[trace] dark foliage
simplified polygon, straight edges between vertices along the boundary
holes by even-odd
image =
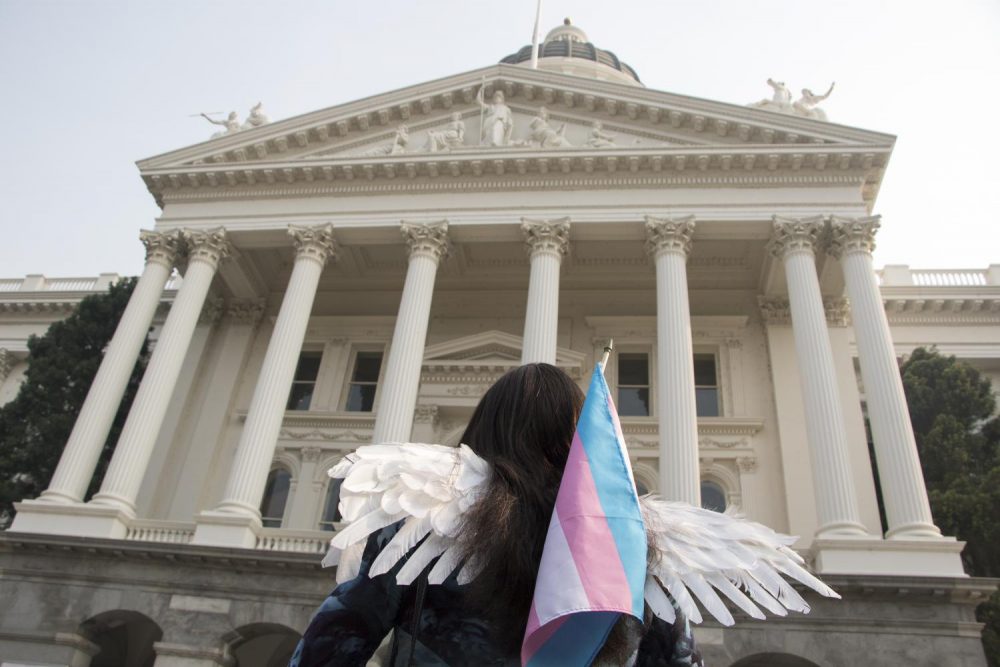
[[[102,359],[104,351],[128,302],[136,282],[134,278],[120,281],[109,288],[107,293],[85,297],[71,316],[52,325],[44,335],[31,337],[28,342],[29,362],[24,381],[16,397],[0,409],[0,528],[7,528],[14,515],[13,503],[26,498],[35,498],[46,488]],[[148,339],[144,344],[100,459],[87,496],[98,488],[148,360]]]

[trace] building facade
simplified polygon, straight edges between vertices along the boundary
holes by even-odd
[[[698,629],[706,657],[715,665],[984,665],[973,609],[992,585],[964,575],[959,542],[940,533],[931,518],[896,360],[918,345],[933,344],[1000,378],[1000,264],[984,270],[916,271],[900,265],[875,272],[871,254],[881,219],[872,212],[894,137],[826,122],[814,107],[738,106],[645,89],[632,69],[566,24],[548,34],[535,69],[523,48],[500,64],[277,122],[252,122],[196,145],[139,162],[142,178],[163,211],[152,230],[141,232],[147,263],[46,492],[21,502],[13,526],[0,538],[0,589],[10,604],[0,618],[0,657],[4,665],[280,665],[333,580],[317,563],[337,522],[337,487],[324,472],[346,453],[367,442],[408,440],[456,444],[479,397],[505,371],[527,361],[553,362],[584,385],[609,338],[616,344],[607,369],[640,489],[722,510],[733,505],[752,519],[801,538],[796,546],[845,600],[817,600],[810,616]],[[70,282],[31,277],[0,282],[0,400],[10,399],[24,370],[25,340],[114,276]],[[151,325],[156,344],[99,493],[83,497],[142,342]],[[879,518],[865,419],[869,422],[888,525]]]

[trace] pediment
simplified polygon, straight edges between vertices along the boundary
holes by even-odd
[[[410,178],[514,173],[717,170],[844,169],[882,170],[894,143],[893,136],[739,105],[708,101],[639,87],[508,65],[497,65],[229,134],[139,162],[144,181],[159,201],[165,191],[190,188],[248,186],[263,183],[391,179],[403,174]],[[499,90],[512,118],[510,133],[498,146],[483,138],[484,113],[476,97],[481,86],[488,101]],[[455,132],[456,113],[465,133]],[[404,142],[397,139],[403,125],[408,136]],[[600,135],[595,135],[595,123],[601,123]]]
[[[495,330],[488,331],[461,337],[426,347],[423,364],[425,369],[432,368],[454,370],[483,368],[496,369],[513,368],[519,366],[523,341],[521,337]],[[585,355],[573,350],[557,347],[556,365],[576,377],[580,376]]]

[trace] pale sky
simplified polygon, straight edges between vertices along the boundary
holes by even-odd
[[[152,227],[159,210],[138,176],[134,161],[204,140],[216,129],[192,113],[237,110],[241,117],[259,100],[273,121],[492,64],[530,42],[535,0],[232,1],[228,0],[0,0],[0,129],[0,277],[97,275],[102,272],[138,274],[144,258],[137,231]],[[982,268],[1000,261],[1000,4],[995,0],[824,0],[542,0],[542,35],[568,15],[600,47],[611,50],[634,68],[648,88],[739,104],[769,97],[768,76],[786,81],[791,89],[824,90],[835,79],[836,90],[823,107],[834,122],[895,134],[898,140],[874,211],[883,215],[875,264],[902,263],[918,268]]]

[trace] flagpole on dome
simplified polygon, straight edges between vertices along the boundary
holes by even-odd
[[[536,11],[532,41],[531,64],[531,69],[537,69],[538,65],[539,43],[539,26],[540,20],[541,0],[537,0]]]

